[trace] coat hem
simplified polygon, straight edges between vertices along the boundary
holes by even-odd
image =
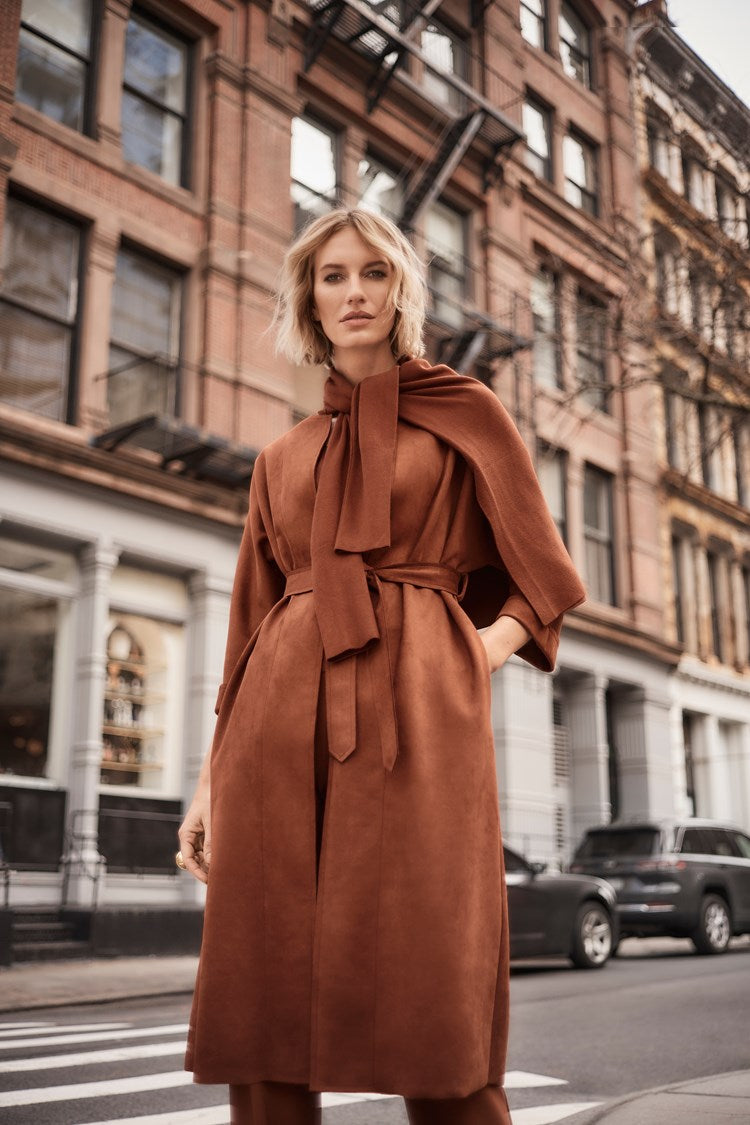
[[[193,1072],[193,1083],[200,1085],[247,1085],[259,1082],[275,1082],[306,1086],[311,1092],[326,1093],[367,1093],[388,1095],[397,1097],[441,1100],[467,1097],[488,1085],[502,1087],[504,1079],[491,1076],[485,1081],[478,1077],[475,1082],[437,1089],[429,1084],[404,1086],[384,1082],[371,1084],[366,1090],[355,1078],[352,1082],[340,1081],[328,1083],[310,1082],[309,1075],[297,1072],[264,1070],[263,1072],[251,1072],[233,1073],[223,1070],[220,1076],[211,1072]]]

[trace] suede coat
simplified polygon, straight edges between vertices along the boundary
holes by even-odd
[[[495,395],[478,382],[422,360],[408,360],[355,386],[333,369],[325,388],[325,408],[267,447],[256,462],[231,603],[228,640],[211,761],[212,852],[202,948],[185,1063],[199,1082],[244,1084],[260,1080],[302,1083],[318,1090],[360,1090],[430,1098],[459,1097],[503,1079],[508,1021],[508,936],[487,656],[477,629],[503,613],[521,620],[532,636],[518,654],[544,670],[553,669],[563,614],[586,594],[546,507],[524,443]],[[319,692],[325,690],[329,762],[320,868],[316,876],[313,746]]]

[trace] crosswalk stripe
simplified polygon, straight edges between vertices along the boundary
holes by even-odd
[[[85,1083],[76,1083],[60,1086],[8,1091],[0,1093],[0,1108],[24,1105],[31,1105],[69,1100],[81,1101],[86,1098],[104,1097],[172,1088],[192,1084],[192,1074],[181,1071],[156,1074],[140,1075],[127,1078]]]
[[[586,1110],[594,1108],[603,1103],[597,1102],[563,1103],[553,1105],[548,1105],[512,1110],[511,1113],[513,1125],[549,1125]]]
[[[82,1066],[184,1054],[186,1041],[182,1040],[153,1044],[138,1044],[134,1046],[107,1049],[99,1051],[79,1052],[14,1060],[0,1061],[0,1073],[10,1073],[60,1068],[70,1066]]]
[[[335,1106],[348,1105],[369,1101],[393,1098],[397,1095],[370,1093],[323,1093],[321,1099],[322,1108],[331,1108]]]
[[[229,1109],[227,1105],[190,1110],[141,1116],[133,1118],[121,1118],[92,1123],[90,1125],[229,1125]]]
[[[43,1021],[27,1021],[25,1022],[4,1022],[0,1023],[0,1027],[16,1031],[22,1029],[27,1029],[39,1027],[51,1027],[56,1026]]]
[[[505,1076],[505,1089],[521,1089],[560,1085],[567,1085],[566,1080],[561,1079],[549,1076],[522,1071],[508,1071]]]
[[[148,1037],[170,1035],[186,1033],[189,1025],[183,1023],[170,1025],[138,1028],[127,1028],[121,1031],[106,1031],[102,1033],[89,1033],[78,1035],[52,1035],[42,1040],[34,1038],[23,1038],[1,1042],[0,1050],[11,1050],[32,1047],[73,1044]]]
[[[115,1022],[102,1024],[93,1023],[76,1025],[46,1024],[30,1024],[10,1025],[10,1029],[6,1029],[9,1025],[1,1025],[5,1029],[0,1031],[0,1038],[11,1038],[22,1029],[26,1035],[43,1037],[55,1032],[61,1032],[70,1033],[111,1030],[130,1027],[130,1024],[122,1022]],[[39,1042],[43,1043],[44,1039],[40,1037]]]

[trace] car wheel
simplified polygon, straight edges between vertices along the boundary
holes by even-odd
[[[590,901],[583,904],[578,911],[574,925],[572,947],[570,957],[575,966],[581,968],[601,968],[610,957],[613,945],[613,929],[611,916],[605,907],[598,903]]]
[[[719,954],[725,952],[728,946],[731,935],[731,920],[728,906],[725,900],[716,894],[707,894],[701,902],[699,924],[690,936],[697,952],[701,954]]]

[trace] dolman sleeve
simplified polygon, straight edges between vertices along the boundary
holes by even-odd
[[[543,625],[538,615],[513,580],[509,578],[508,585],[509,593],[497,616],[496,620],[503,616],[512,617],[525,627],[530,635],[530,639],[519,648],[516,654],[534,666],[545,672],[554,671],[563,618],[562,614],[547,625]]]
[[[218,692],[214,711],[218,714],[227,683],[248,641],[272,608],[283,595],[286,579],[275,560],[271,544],[272,522],[267,483],[265,458],[262,451],[255,462],[249,493],[249,507],[241,542],[232,591],[222,682]]]

